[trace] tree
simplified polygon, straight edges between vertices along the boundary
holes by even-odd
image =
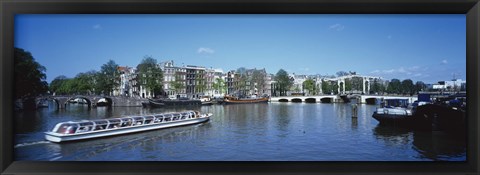
[[[303,82],[303,84],[304,88],[308,91],[309,95],[311,94],[316,95],[315,92],[315,83],[313,79],[309,78]]]
[[[222,94],[225,90],[225,84],[224,80],[220,78],[216,78],[213,84],[213,87],[218,93]]]
[[[332,90],[331,82],[327,81],[321,80],[322,81],[321,85],[322,91],[324,94],[329,94],[333,91]]]
[[[48,91],[48,83],[45,81],[46,77],[46,68],[37,62],[35,60],[31,53],[22,49],[18,48],[14,48],[14,67],[15,89],[15,99],[20,99],[24,100],[33,98]]]
[[[353,83],[352,79],[345,79],[345,91],[352,91],[353,90],[352,83]]]
[[[49,86],[49,90],[53,95],[53,93],[55,94],[59,94],[57,93],[61,94],[60,91],[61,88],[65,81],[67,81],[68,78],[66,76],[62,75],[59,75],[61,76],[57,76],[54,80],[52,80]]]
[[[74,79],[75,83],[77,87],[76,89],[78,94],[90,95],[94,93],[95,91],[96,78],[97,72],[95,71],[88,71],[90,72],[83,73],[79,73]]]
[[[265,84],[265,76],[266,72],[262,72],[261,70],[254,70],[252,74],[251,81],[251,90],[254,90],[256,84],[257,90],[257,92],[263,92]]]
[[[417,93],[421,91],[425,91],[426,90],[426,86],[425,83],[421,81],[417,81],[415,84],[415,90]]]
[[[387,88],[387,92],[390,93],[394,93],[398,94],[401,93],[401,83],[399,79],[392,79],[389,83]]]
[[[97,83],[98,83],[96,89],[100,92],[104,94],[110,95],[113,91],[113,90],[119,86],[119,73],[117,69],[119,65],[114,62],[113,60],[109,60],[107,63],[102,65],[101,68],[100,72],[97,73],[98,80]]]
[[[276,81],[278,86],[277,86],[280,93],[280,96],[285,95],[286,95],[286,93],[290,88],[293,84],[292,80],[289,78],[288,74],[285,70],[281,69],[277,72],[277,73],[274,79]]]
[[[412,80],[410,79],[406,79],[402,81],[401,86],[401,90],[402,88],[401,92],[404,94],[408,94],[412,95],[415,91],[415,87]]]
[[[185,83],[182,81],[181,76],[182,75],[176,75],[175,77],[175,81],[172,82],[172,86],[174,89],[175,93],[179,94],[177,93],[181,92],[179,91],[185,88]]]
[[[241,74],[237,72],[234,78],[234,83],[235,81],[234,87],[236,92],[241,96],[246,95],[246,86],[247,78],[246,73],[242,74]]]
[[[366,86],[363,83],[363,79],[360,77],[352,77],[352,89],[355,90],[359,91],[363,91],[363,86]]]
[[[350,75],[345,71],[339,71],[337,72],[336,73],[337,77],[341,77],[343,76]]]
[[[376,93],[381,93],[385,92],[385,88],[376,78],[373,82],[371,90],[371,92]]]
[[[162,94],[163,90],[163,73],[157,63],[157,60],[149,56],[145,56],[144,58],[139,65],[137,65],[139,84],[143,86],[149,91],[157,95]]]

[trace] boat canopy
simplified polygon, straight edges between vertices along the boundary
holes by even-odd
[[[408,99],[385,99],[385,106],[390,107],[407,107],[408,105]]]
[[[90,120],[73,121],[58,123],[51,132],[65,134],[71,134],[102,130],[109,129],[114,129],[118,128],[134,126],[151,124],[155,124],[165,122],[195,118],[199,117],[199,113],[194,111],[189,111],[185,112],[177,113],[157,114],[138,116],[131,116],[127,117],[106,119]]]

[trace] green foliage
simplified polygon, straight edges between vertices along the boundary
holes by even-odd
[[[414,85],[412,80],[411,79],[407,79],[402,81],[401,86],[402,91],[400,91],[404,94],[409,94],[411,95],[415,93],[415,85]]]
[[[185,88],[185,84],[183,80],[181,79],[180,75],[176,75],[175,78],[175,82],[174,80],[171,84],[174,89],[175,92],[178,93],[180,92],[180,90]]]
[[[277,72],[277,73],[274,79],[277,83],[278,91],[280,92],[280,96],[285,95],[286,95],[286,93],[290,88],[293,84],[293,81],[289,78],[288,74],[285,70],[281,69]]]
[[[224,80],[220,78],[216,78],[214,83],[213,84],[213,88],[221,94],[225,92],[226,90],[226,88]]]
[[[345,79],[345,91],[352,91],[353,90],[352,87],[352,80],[350,79]]]
[[[426,90],[427,87],[425,83],[421,81],[417,81],[415,84],[415,90],[418,94],[418,92]]]
[[[376,92],[381,93],[385,92],[385,88],[379,81],[375,79],[372,84],[371,88],[371,92]]]
[[[113,89],[119,86],[120,74],[117,69],[119,65],[114,62],[113,60],[109,60],[107,63],[102,65],[100,72],[98,72],[97,77],[98,78],[97,85],[98,92],[108,95],[112,92],[113,92]]]
[[[308,93],[312,95],[316,95],[315,90],[315,83],[313,79],[309,78],[310,79],[305,80],[303,83],[304,88],[308,91]]]
[[[265,84],[265,73],[260,70],[254,70],[252,74],[251,81],[251,88],[252,90],[256,87],[252,85],[256,85],[258,92],[262,92],[264,88]]]
[[[236,91],[241,95],[246,95],[246,88],[247,78],[246,71],[242,74],[237,73],[234,78],[235,79],[234,82],[237,82],[234,85]],[[241,69],[240,67],[239,69]],[[240,72],[242,72],[241,70]]]
[[[19,48],[14,48],[14,65],[15,87],[15,99],[22,99],[35,97],[48,91],[48,83],[45,81],[46,77],[46,68],[37,62],[35,60],[31,53]]]
[[[141,62],[137,67],[139,84],[144,85],[147,90],[151,91],[155,94],[162,94],[163,90],[163,73],[159,66],[157,64],[157,60],[149,56],[145,56],[143,60]]]
[[[402,87],[401,83],[399,79],[392,79],[389,83],[387,88],[387,92],[391,94],[400,94],[402,91]]]
[[[79,73],[73,80],[77,87],[76,88],[76,93],[86,95],[90,95],[95,93],[95,86],[96,82],[97,72],[93,71],[88,71],[90,72],[83,73]]]
[[[322,80],[321,86],[322,90],[323,93],[326,94],[330,94],[332,92],[333,88],[331,85],[331,82]]]
[[[49,89],[51,93],[57,93],[55,94],[62,93],[64,92],[60,92],[61,89],[65,81],[67,81],[68,78],[66,76],[62,75],[57,77],[53,80],[52,81],[49,86]]]

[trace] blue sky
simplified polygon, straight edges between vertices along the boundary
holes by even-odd
[[[466,79],[466,19],[464,14],[454,15],[57,15],[25,15],[15,16],[15,46],[30,51],[36,60],[47,68],[47,82],[60,75],[72,77],[79,73],[94,70],[100,70],[101,66],[111,59],[121,66],[135,67],[146,56],[152,56],[159,61],[174,60],[176,65],[194,65],[231,70],[241,67],[252,68],[266,68],[267,72],[275,74],[281,67],[289,73],[333,75],[338,71],[354,71],[362,75],[380,76],[386,79],[397,78],[402,80],[407,78],[428,83],[452,79],[454,73],[457,78]]]

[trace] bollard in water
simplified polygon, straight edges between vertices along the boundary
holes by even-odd
[[[357,104],[352,104],[352,118],[357,118],[358,111],[357,108]]]

